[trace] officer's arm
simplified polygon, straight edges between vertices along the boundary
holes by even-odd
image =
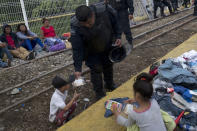
[[[71,24],[71,41],[73,52],[73,56],[75,71],[77,72],[81,72],[82,68],[83,56],[83,42],[81,36],[77,33],[77,29],[73,26]]]
[[[110,15],[110,18],[114,32],[115,32],[116,36],[117,39],[121,39],[120,23],[119,25],[118,21],[118,18],[116,10],[114,9],[109,5],[107,5],[107,8]]]
[[[129,8],[129,12],[132,16],[134,12],[133,0],[126,0],[127,4]]]

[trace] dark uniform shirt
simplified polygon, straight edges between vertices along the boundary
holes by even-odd
[[[108,2],[112,7],[118,11],[127,10],[129,9],[129,14],[133,15],[134,11],[133,0],[108,0]]]
[[[77,71],[81,72],[82,64],[82,63],[84,59],[87,63],[87,59],[89,59],[88,62],[92,64],[93,64],[99,61],[99,57],[102,56],[103,52],[104,52],[108,51],[113,43],[112,39],[115,38],[115,39],[119,39],[121,38],[121,34],[119,30],[119,26],[117,23],[117,16],[116,12],[112,7],[101,2],[101,3],[97,4],[93,6],[90,6],[91,8],[95,13],[95,23],[93,27],[89,29],[85,27],[79,26],[79,22],[75,16],[71,18],[71,40],[73,51],[73,56],[75,71]],[[102,16],[98,16],[98,14],[102,14]],[[103,20],[102,18],[103,15]]]

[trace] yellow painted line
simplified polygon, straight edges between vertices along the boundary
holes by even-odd
[[[105,111],[104,104],[105,101],[111,98],[118,97],[132,97],[133,95],[132,87],[134,80],[135,77],[132,77],[132,78],[122,85],[117,89],[114,91],[110,93],[104,98],[100,100],[91,106],[86,110],[64,125],[57,130],[60,131],[124,131],[127,129],[124,127],[122,127],[117,124],[116,123],[113,116],[108,118],[105,118],[104,115]],[[185,52],[186,52],[193,49],[196,50],[197,50],[197,33],[177,47],[171,51],[166,55],[159,60],[161,60],[173,57],[177,57]],[[148,66],[147,68],[142,71],[143,72],[148,72],[149,68]]]

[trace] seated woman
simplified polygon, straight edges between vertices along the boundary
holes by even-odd
[[[2,58],[3,60],[5,55],[6,55],[8,59],[7,62],[8,66],[10,67],[11,66],[11,62],[13,58],[13,57],[9,51],[7,47],[6,43],[4,43],[0,41],[0,63],[4,65],[6,65],[6,64],[2,62]],[[5,60],[4,59],[4,61],[5,61]]]
[[[153,90],[152,83],[152,76],[146,73],[141,73],[141,74],[137,76],[136,80],[133,86],[134,96],[134,100],[131,99],[126,101],[126,103],[132,104],[133,102],[137,103],[135,107],[134,105],[128,112],[128,118],[125,118],[125,117],[121,115],[121,113],[117,111],[117,107],[113,107],[114,110],[113,111],[116,117],[118,125],[119,124],[128,127],[134,125],[132,124],[136,124],[139,127],[140,131],[165,131],[167,130],[164,123],[160,110],[160,108],[156,100],[154,99],[152,99]]]
[[[25,60],[30,60],[34,58],[35,58],[35,54],[34,52],[30,52],[28,51],[20,45],[19,45],[17,37],[15,33],[13,33],[10,25],[5,24],[3,27],[3,32],[2,30],[3,34],[1,36],[1,41],[6,43],[9,50],[14,57],[19,58]]]
[[[66,48],[66,46],[64,42],[65,41],[60,40],[62,39],[57,38],[55,31],[53,26],[51,26],[48,19],[44,18],[43,19],[43,27],[41,27],[41,33],[43,37],[42,37],[44,40],[44,42],[47,46],[49,50],[50,51],[52,52],[62,50]]]
[[[39,44],[42,49],[44,50],[46,49],[42,42],[41,41],[36,34],[27,29],[26,25],[23,23],[21,25],[20,23],[17,27],[17,32],[16,34],[20,41],[21,45],[25,48],[30,51],[33,51],[33,48],[37,45],[35,44]]]

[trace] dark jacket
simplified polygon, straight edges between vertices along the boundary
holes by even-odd
[[[110,6],[105,4],[102,2],[90,7],[95,13],[96,18],[95,21],[95,25],[90,29],[80,26],[78,21],[76,17],[72,17],[71,22],[71,40],[73,51],[73,58],[74,62],[75,70],[81,72],[81,69],[83,60],[87,61],[91,56],[92,58],[93,59],[88,62],[92,64],[93,64],[97,61],[99,61],[99,58],[103,52],[107,52],[110,48],[113,43],[113,38],[118,39],[122,38],[121,37],[119,26],[117,23],[117,14],[115,10]],[[101,14],[103,15],[98,15]]]
[[[133,15],[134,11],[133,0],[108,0],[108,2],[112,7],[118,11],[122,11],[123,10],[127,11],[129,8],[129,14]]]
[[[3,42],[7,43],[8,49],[12,50],[13,48],[12,47],[8,45],[8,40],[7,42],[5,31],[5,27],[3,27],[3,33],[0,37],[0,41]],[[20,47],[18,41],[17,35],[15,33],[11,32],[10,35],[14,41],[16,48]]]

